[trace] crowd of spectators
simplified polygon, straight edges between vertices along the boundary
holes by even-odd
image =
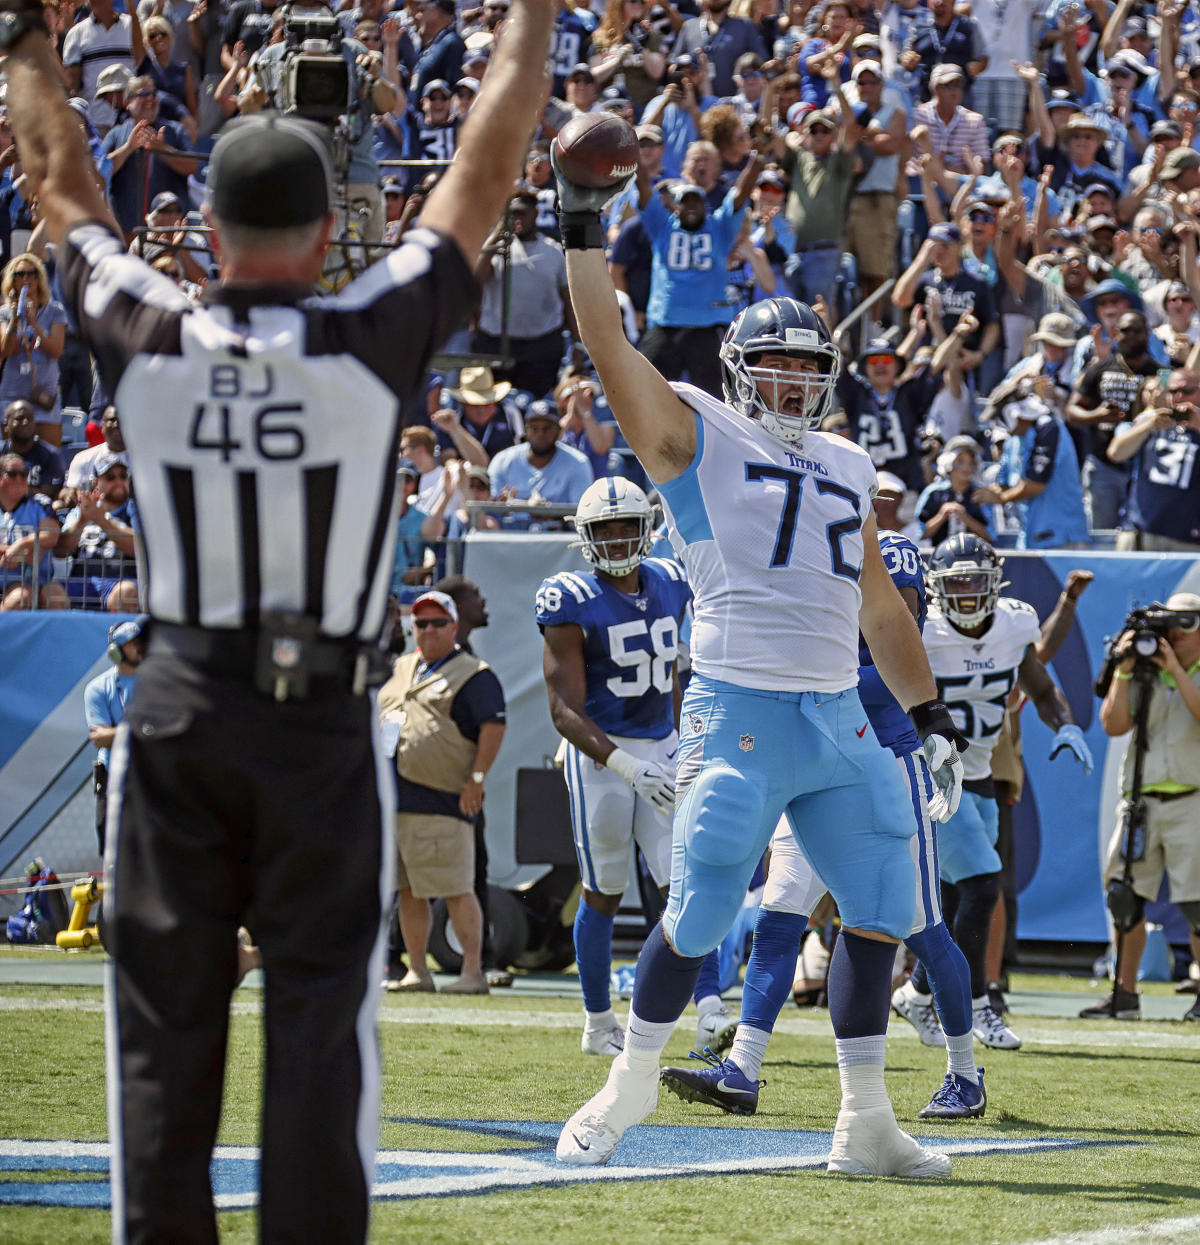
[[[719,390],[719,338],[743,306],[774,293],[807,299],[840,334],[847,363],[827,429],[855,439],[903,490],[900,514],[926,543],[969,529],[1010,546],[1200,550],[1200,486],[1193,469],[1200,438],[1200,3],[1188,0],[682,0],[563,1],[554,27],[549,88],[539,128],[476,274],[484,291],[474,322],[447,346],[475,363],[435,374],[407,401],[397,586],[411,592],[446,571],[445,545],[473,527],[523,529],[560,522],[537,503],[574,504],[592,478],[620,472],[645,485],[575,337],[558,229],[549,142],[574,115],[610,110],[637,126],[641,175],[607,212],[608,251],[628,334],[665,374]],[[46,7],[68,90],[128,247],[199,299],[215,265],[201,217],[208,152],[227,119],[276,104],[287,54],[286,5],[262,0],[52,0]],[[136,494],[113,409],[55,292],[54,263],[0,105],[0,402],[5,468],[0,491],[0,606],[125,608],[136,592]],[[336,12],[348,76],[340,230],[354,241],[353,268],[399,242],[453,152],[504,24],[509,0],[465,8],[454,0],[346,0]],[[92,417],[84,444],[77,407]]]

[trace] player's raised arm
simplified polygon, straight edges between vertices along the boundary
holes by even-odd
[[[453,237],[473,267],[490,231],[500,215],[519,176],[525,153],[545,97],[550,30],[556,7],[554,0],[514,0],[498,37],[483,86],[465,122],[452,165],[431,194],[418,222]]]
[[[617,299],[603,251],[604,237],[599,214],[605,203],[618,193],[628,181],[601,189],[586,189],[566,179],[551,148],[559,190],[561,236],[566,255],[569,291],[580,335],[601,380],[607,400],[625,438],[653,480],[661,485],[677,477],[690,466],[697,448],[695,413],[683,403],[656,369],[626,338]]]
[[[14,133],[19,141],[22,166],[37,197],[50,241],[57,243],[72,226],[86,220],[100,220],[114,225],[77,113],[68,106],[61,85],[60,65],[50,42],[40,0],[18,0],[0,5],[5,28],[0,34],[0,50],[8,86],[7,104]]]

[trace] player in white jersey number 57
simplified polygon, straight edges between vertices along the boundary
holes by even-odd
[[[638,965],[625,1042],[603,1089],[566,1122],[555,1153],[562,1163],[604,1164],[628,1130],[657,1106],[660,1056],[692,992],[702,961],[732,926],[754,868],[785,811],[806,855],[834,895],[844,922],[828,986],[843,1094],[828,1168],[858,1174],[938,1176],[949,1174],[949,1158],[925,1150],[898,1128],[884,1084],[883,1060],[895,942],[912,928],[915,887],[910,803],[896,764],[871,733],[857,692],[859,628],[870,645],[883,678],[914,720],[939,789],[938,813],[953,811],[961,790],[960,735],[939,701],[915,621],[883,565],[871,505],[876,468],[859,446],[816,429],[831,402],[841,356],[813,309],[788,298],[755,303],[733,322],[722,344],[725,402],[687,384],[670,385],[627,340],[604,257],[598,210],[614,191],[585,191],[559,176],[560,212],[571,296],[581,333],[624,436],[660,491],[670,536],[693,590],[692,676],[682,704],[669,899],[664,917],[648,937]],[[644,203],[652,191],[643,175],[637,188]]]

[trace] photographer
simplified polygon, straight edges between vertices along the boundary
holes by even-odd
[[[383,241],[384,213],[380,189],[381,171],[373,149],[374,133],[371,123],[371,114],[391,112],[397,98],[397,87],[384,75],[382,53],[371,51],[354,39],[340,37],[340,26],[330,14],[338,33],[327,41],[331,55],[339,52],[349,71],[349,87],[345,112],[335,120],[339,131],[345,125],[349,147],[348,162],[335,171],[345,186],[348,206],[359,211],[359,227],[362,239],[372,244]],[[285,35],[282,41],[269,43],[251,62],[254,85],[242,92],[239,101],[240,112],[248,115],[273,105],[283,111],[307,117],[303,99],[289,103],[281,97],[288,57],[295,54],[297,43],[288,29],[289,15],[286,7],[283,16]],[[310,10],[304,12],[311,22]]]
[[[1144,902],[1156,899],[1164,870],[1168,875],[1170,901],[1178,905],[1190,927],[1193,955],[1200,960],[1200,790],[1196,784],[1200,776],[1200,595],[1178,592],[1167,599],[1166,611],[1180,611],[1182,616],[1124,629],[1112,653],[1117,663],[1100,710],[1101,725],[1110,738],[1125,734],[1135,726],[1136,690],[1144,684],[1134,667],[1145,661],[1153,666],[1144,682],[1147,697],[1141,794],[1145,808],[1140,835],[1134,834],[1129,882],[1135,907],[1133,924],[1125,937],[1113,996],[1079,1013],[1084,1018],[1137,1018],[1141,1015],[1136,976],[1145,945]],[[1122,795],[1104,878],[1111,908],[1122,887],[1126,818],[1137,813],[1131,801],[1137,740],[1136,731],[1123,758]],[[1137,656],[1135,638],[1145,643],[1157,638],[1157,651],[1146,657]],[[1200,1022],[1200,999],[1184,1018]]]
[[[1153,405],[1141,411],[1133,421],[1119,424],[1106,451],[1109,459],[1118,464],[1132,460],[1133,470],[1116,544],[1119,550],[1171,551],[1192,552],[1200,550],[1200,480],[1194,476],[1193,466],[1200,438],[1200,374],[1184,367],[1170,372],[1166,392],[1167,406]]]

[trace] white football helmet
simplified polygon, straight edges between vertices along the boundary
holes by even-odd
[[[642,489],[624,477],[610,476],[595,481],[581,496],[573,522],[579,535],[584,558],[599,569],[616,576],[628,575],[649,555],[652,541],[653,509]],[[607,540],[597,539],[596,525],[615,519],[636,519],[640,525],[640,535],[632,539]]]

